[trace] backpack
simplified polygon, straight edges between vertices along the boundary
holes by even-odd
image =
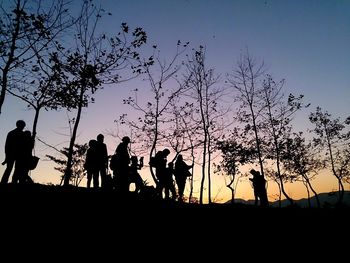
[[[150,167],[152,167],[156,168],[158,166],[160,158],[161,158],[162,151],[158,151],[154,157],[153,155],[150,159],[149,163]]]
[[[156,159],[153,155],[151,158],[150,156],[150,160],[149,163],[150,167],[156,167]]]
[[[111,170],[116,170],[118,165],[118,156],[119,155],[115,154],[111,156],[110,164],[109,166]]]

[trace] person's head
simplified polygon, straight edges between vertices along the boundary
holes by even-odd
[[[254,177],[261,175],[260,174],[260,172],[255,170],[256,169],[251,169],[250,172]]]
[[[124,136],[122,139],[122,142],[127,144],[130,143],[130,138],[128,136]]]
[[[99,142],[103,142],[104,140],[104,135],[102,134],[98,134],[97,137],[97,141]]]
[[[180,153],[177,158],[177,161],[183,161],[183,157]]]
[[[94,147],[96,145],[97,141],[93,139],[89,141],[89,147]]]
[[[170,154],[170,150],[166,148],[162,151],[162,152],[165,157],[169,155]]]
[[[16,123],[16,127],[21,130],[23,130],[26,125],[26,123],[22,120],[18,120]]]
[[[131,159],[131,163],[133,164],[137,164],[138,163],[138,159],[137,156],[133,156],[129,159]]]
[[[31,136],[31,132],[29,130],[25,130],[27,131],[24,131],[24,136],[28,138],[32,137]]]
[[[174,165],[173,162],[169,162],[168,165],[169,168],[172,169],[173,169]]]

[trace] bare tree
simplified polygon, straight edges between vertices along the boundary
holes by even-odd
[[[134,96],[131,96],[124,100],[124,104],[130,105],[135,110],[143,115],[139,117],[137,121],[129,120],[127,114],[123,114],[118,122],[128,125],[135,133],[134,142],[142,144],[144,149],[149,149],[149,160],[155,154],[159,145],[166,145],[167,139],[166,141],[167,135],[166,131],[169,130],[169,125],[172,121],[168,114],[170,106],[173,100],[181,94],[185,88],[182,84],[177,82],[176,76],[180,69],[181,64],[179,61],[182,55],[186,50],[188,43],[183,44],[179,41],[178,41],[175,55],[171,58],[170,62],[163,61],[160,57],[160,54],[153,54],[147,61],[143,63],[143,71],[145,75],[144,80],[148,82],[150,87],[150,94],[152,94],[152,99],[144,105],[138,100],[138,89],[134,90]],[[150,172],[156,185],[159,183],[151,166],[150,167]],[[175,88],[169,88],[170,84],[174,84]],[[154,46],[154,50],[156,51],[156,46]]]
[[[181,152],[181,154],[191,158],[192,164],[196,164],[196,157],[197,153],[196,149],[202,145],[202,141],[197,136],[198,132],[201,128],[200,123],[194,121],[194,103],[188,101],[185,96],[181,96],[176,98],[171,102],[170,107],[169,113],[171,117],[171,123],[169,128],[169,132],[167,136],[167,142],[175,152],[174,161]],[[191,202],[193,194],[194,180],[194,165],[191,170],[192,176],[187,178],[190,182],[190,190],[188,198],[188,201]]]
[[[14,0],[6,3],[1,2],[0,11],[0,64],[1,74],[0,79],[1,83],[0,100],[0,114],[5,99],[6,93],[16,78],[14,76],[30,61],[34,58],[50,45],[54,41],[69,27],[75,22],[68,16],[68,5],[69,1],[61,0],[52,0],[48,6],[42,1],[18,0]]]
[[[344,186],[343,181],[349,177],[350,165],[350,152],[349,148],[350,132],[347,127],[350,123],[350,116],[345,121],[341,121],[340,118],[332,118],[332,115],[318,107],[317,106],[316,112],[312,112],[309,116],[310,122],[316,126],[311,131],[318,137],[314,137],[313,142],[318,149],[325,154],[325,160],[336,178],[338,182],[338,191],[339,193],[338,204],[341,205],[343,201],[344,193]]]
[[[105,12],[101,7],[97,7],[90,1],[84,1],[77,24],[75,39],[76,46],[72,48],[64,50],[61,54],[61,66],[65,72],[67,80],[66,105],[77,110],[72,135],[70,141],[68,155],[67,168],[65,174],[64,185],[69,185],[71,174],[73,150],[83,107],[87,107],[90,101],[93,100],[93,94],[105,84],[118,83],[133,77],[131,74],[128,78],[122,78],[121,74],[128,68],[137,74],[141,72],[139,65],[139,53],[136,51],[146,42],[147,38],[146,34],[142,29],[138,27],[131,31],[126,23],[122,23],[120,32],[116,36],[110,37],[103,33],[98,33],[98,28],[99,22]]]
[[[269,153],[266,157],[276,162],[276,173],[272,174],[278,177],[283,195],[284,195],[291,204],[293,204],[293,199],[285,192],[284,182],[288,181],[292,182],[294,178],[289,176],[289,174],[282,172],[281,153],[283,147],[285,135],[290,133],[292,129],[291,123],[294,115],[299,109],[310,106],[302,104],[303,94],[296,97],[290,93],[286,102],[285,101],[285,97],[283,93],[283,89],[285,81],[283,80],[277,82],[273,80],[271,75],[267,74],[262,84],[262,89],[258,96],[261,110],[261,118],[263,125],[261,129],[260,129],[264,135],[264,140],[271,143],[270,145],[266,144]]]
[[[88,144],[79,145],[81,144],[75,144],[74,147],[73,155],[72,160],[72,175],[70,179],[71,183],[75,186],[79,186],[82,180],[86,175],[86,171],[85,171],[84,167],[86,152],[88,148]],[[61,183],[62,185],[67,164],[67,159],[69,150],[66,146],[64,148],[60,150],[56,149],[60,156],[59,157],[51,155],[46,155],[46,156],[49,160],[54,161],[57,165],[57,166],[53,168],[58,171],[62,174],[61,179]]]
[[[41,109],[50,110],[56,110],[60,108],[65,107],[64,100],[66,93],[64,82],[64,76],[60,68],[55,66],[57,60],[58,52],[54,52],[47,55],[49,56],[47,60],[36,52],[37,58],[36,63],[33,63],[30,69],[27,70],[25,76],[19,74],[19,78],[15,85],[10,89],[8,89],[8,93],[22,100],[26,103],[28,108],[34,109],[35,112],[32,131],[32,136],[35,141],[38,122]]]
[[[251,153],[252,150],[245,148],[242,144],[238,142],[237,138],[239,138],[237,135],[237,131],[233,131],[231,138],[223,138],[223,140],[218,141],[217,144],[218,149],[221,151],[222,159],[216,167],[218,172],[222,172],[225,176],[225,181],[228,176],[229,182],[225,185],[230,189],[231,193],[231,203],[233,204],[235,201],[235,193],[239,180],[241,176],[240,167],[250,161]]]
[[[321,206],[320,201],[318,195],[311,182],[318,174],[320,170],[324,168],[323,162],[317,157],[311,143],[306,143],[302,132],[296,133],[291,137],[286,139],[284,150],[281,153],[281,160],[285,168],[290,175],[298,179],[301,175],[301,180],[305,186],[307,191],[309,205],[311,208],[310,195],[310,189],[315,196],[317,208]]]
[[[237,94],[235,94],[234,100],[239,103],[239,107],[237,111],[237,118],[238,123],[243,123],[245,126],[243,130],[245,138],[253,137],[254,139],[256,150],[256,154],[260,167],[261,174],[264,178],[264,167],[262,143],[259,133],[259,124],[258,120],[261,109],[258,104],[259,98],[258,96],[261,91],[261,86],[262,78],[264,75],[264,62],[258,64],[255,59],[251,57],[248,51],[246,53],[241,55],[240,59],[237,63],[237,66],[232,73],[228,75],[228,82]]]
[[[222,102],[225,95],[225,89],[217,86],[220,76],[215,74],[213,69],[207,69],[205,61],[205,50],[203,46],[200,46],[198,50],[194,50],[194,53],[186,65],[187,69],[187,73],[185,75],[185,82],[189,90],[189,95],[194,101],[196,110],[195,111],[196,115],[194,120],[201,128],[198,132],[198,136],[202,142],[202,155],[201,164],[202,162],[201,172],[202,176],[200,190],[200,203],[203,204],[203,196],[205,179],[206,175],[208,179],[208,202],[211,203],[211,169],[213,154],[216,149],[216,140],[222,136],[224,129],[230,125],[226,118],[226,115],[229,109],[225,109],[218,104]]]

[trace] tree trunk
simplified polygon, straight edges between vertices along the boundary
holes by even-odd
[[[34,142],[36,137],[37,131],[36,133],[39,116],[39,114],[41,109],[42,108],[38,107],[36,108],[35,109],[35,113],[32,129],[32,137]]]
[[[208,182],[208,203],[210,204],[212,203],[211,196],[211,159],[210,142],[210,135],[208,132],[208,164],[207,168]]]
[[[317,208],[320,208],[321,206],[319,198],[317,192],[316,192],[311,184],[310,180],[306,177],[305,179],[308,186],[313,193],[315,197],[317,206]]]
[[[329,132],[325,123],[324,128],[324,129],[326,132],[327,143],[330,156],[331,163],[333,175],[337,178],[339,187],[338,188],[339,195],[337,204],[342,206],[344,194],[344,186],[340,177],[337,173],[335,169],[333,154]]]
[[[82,109],[83,105],[83,99],[84,95],[85,87],[81,87],[81,90],[79,99],[79,103],[77,111],[77,114],[73,129],[72,137],[71,137],[69,146],[67,164],[66,170],[64,176],[64,186],[68,186],[69,185],[72,173],[73,157],[73,153],[76,136],[81,116]]]
[[[190,204],[192,199],[193,193],[193,186],[194,170],[194,166],[192,168],[192,176],[190,178],[190,189],[189,198],[189,202]],[[192,140],[191,142],[191,148],[192,164],[194,165],[194,159],[195,161],[194,152],[194,147],[192,143]]]
[[[11,44],[10,51],[8,57],[8,59],[2,73],[2,84],[0,96],[0,116],[1,114],[2,106],[4,102],[6,94],[8,77],[8,74],[11,66],[14,61],[14,54],[16,47],[16,42],[18,38],[20,27],[20,21],[21,15],[24,12],[20,12],[20,1],[17,1],[16,9],[15,12],[16,16],[15,21],[15,28],[13,33],[11,37]]]

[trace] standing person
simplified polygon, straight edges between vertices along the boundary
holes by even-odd
[[[16,128],[8,133],[6,138],[5,147],[5,160],[2,164],[2,165],[6,164],[6,168],[4,172],[1,180],[1,184],[7,184],[14,165],[21,150],[21,143],[23,139],[23,130],[26,125],[26,123],[22,120],[18,120],[16,123]]]
[[[32,159],[32,152],[34,145],[34,141],[32,137],[31,132],[27,130],[28,131],[24,131],[22,137],[21,141],[21,145],[19,145],[19,150],[16,161],[14,173],[12,179],[12,183],[15,184],[19,183],[21,184],[28,183],[26,182],[31,183],[33,182],[30,177],[29,174],[30,166]]]
[[[116,190],[120,192],[121,194],[125,194],[128,193],[129,189],[129,172],[130,156],[128,148],[128,146],[130,142],[130,138],[126,136],[122,138],[122,142],[118,145],[115,152],[116,158],[116,163],[113,171],[114,177],[114,181]]]
[[[156,159],[156,176],[158,180],[158,185],[157,183],[156,190],[157,194],[161,199],[162,197],[163,189],[167,189],[167,172],[168,174],[167,165],[167,157],[170,153],[170,150],[166,148],[162,151],[157,153],[155,157]],[[166,195],[168,194],[166,193],[165,193]]]
[[[98,189],[99,185],[99,174],[97,165],[98,157],[96,151],[97,140],[90,140],[89,143],[89,148],[87,151],[84,166],[87,172],[87,188],[90,188],[91,184],[91,180],[93,180],[93,187]]]
[[[171,194],[172,201],[176,199],[176,190],[174,184],[173,178],[174,170],[174,166],[173,162],[169,162],[168,164],[168,168],[167,166],[164,179],[165,185],[165,199],[168,200],[170,199],[170,192]]]
[[[131,157],[131,162],[129,174],[130,177],[129,182],[129,186],[131,182],[135,184],[135,193],[140,193],[141,190],[144,185],[144,183],[139,173],[138,174],[138,170],[141,170],[143,166],[143,157],[140,158],[140,163],[139,161],[136,155]]]
[[[104,137],[102,134],[98,134],[100,135],[97,135],[97,141],[95,151],[96,149],[96,157],[97,155],[96,163],[97,171],[98,175],[101,175],[101,187],[105,189],[108,185],[107,171],[108,167],[108,153],[106,144],[104,142]]]
[[[183,196],[185,188],[187,177],[191,176],[191,174],[189,171],[189,169],[193,168],[193,165],[187,165],[183,160],[183,156],[180,154],[179,154],[175,163],[175,172],[174,172],[176,183],[178,187],[178,193],[179,197],[178,199],[181,203],[183,200]]]
[[[255,201],[255,205],[257,205],[260,199],[260,206],[264,207],[268,207],[268,201],[266,189],[265,184],[266,186],[266,181],[260,173],[260,172],[253,169],[249,171],[253,176],[253,178],[249,178],[250,181],[252,181],[254,190]]]

